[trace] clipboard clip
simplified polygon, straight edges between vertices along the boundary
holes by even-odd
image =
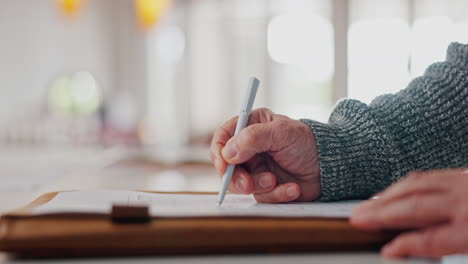
[[[123,224],[128,223],[147,223],[151,221],[151,217],[149,213],[149,207],[145,205],[125,205],[113,204],[111,212],[111,219],[113,223],[119,223]]]

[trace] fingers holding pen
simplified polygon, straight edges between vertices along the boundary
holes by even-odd
[[[249,194],[253,192],[254,186],[253,180],[250,174],[241,166],[236,166],[233,173],[229,187],[228,191],[232,193],[245,194]]]
[[[210,158],[214,165],[218,174],[221,175],[223,174],[227,166],[226,162],[222,156],[222,150],[225,146],[225,145],[234,134],[237,122],[238,117],[234,117],[229,120],[216,130],[213,136],[212,141],[210,147]]]
[[[286,134],[277,127],[281,127],[281,120],[263,124],[253,124],[244,129],[237,135],[233,137],[227,142],[222,150],[222,156],[225,161],[231,164],[237,164],[245,162],[249,160],[255,155],[260,153],[279,150],[283,147],[282,142],[283,144]]]
[[[293,181],[288,183],[280,184],[278,185],[270,191],[267,192],[254,194],[254,198],[261,203],[281,203],[290,202],[295,200],[301,195],[301,191],[299,185]]]
[[[219,175],[223,174],[226,168],[227,164],[237,164],[242,163],[248,160],[257,153],[261,152],[262,149],[268,150],[271,145],[268,141],[271,138],[267,137],[274,129],[270,122],[287,119],[287,117],[279,115],[275,115],[269,109],[261,108],[252,111],[249,119],[248,126],[238,135],[234,136],[235,131],[237,124],[238,116],[232,118],[226,122],[216,130],[213,136],[210,147],[210,157]]]
[[[262,172],[260,173],[254,174],[252,175],[253,183],[253,189],[252,193],[256,194],[265,193],[270,191],[274,189],[277,184],[277,180],[276,176],[272,173],[270,172]]]
[[[256,174],[250,174],[246,169],[241,166],[237,166],[234,171],[231,182],[229,186],[229,192],[234,193],[246,194],[257,193],[263,193],[271,191],[275,187],[277,183],[276,178],[271,172],[263,172]]]

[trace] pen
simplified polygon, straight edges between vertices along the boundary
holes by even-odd
[[[236,129],[234,135],[238,134],[247,124],[252,108],[256,95],[259,84],[259,80],[253,76],[250,80],[246,98],[243,105],[238,118]],[[223,176],[220,190],[218,198],[218,207],[222,204],[228,188],[232,178],[232,175],[236,165],[230,164],[227,168]]]

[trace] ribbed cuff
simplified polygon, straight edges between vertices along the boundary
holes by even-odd
[[[311,128],[316,140],[319,153],[322,192],[319,201],[330,201],[346,199],[360,199],[367,198],[389,185],[392,180],[389,162],[388,149],[385,138],[378,138],[382,133],[365,110],[367,106],[354,100],[345,100],[336,109],[330,120],[330,125],[306,119],[299,120]],[[345,116],[353,112],[351,120],[349,116]]]

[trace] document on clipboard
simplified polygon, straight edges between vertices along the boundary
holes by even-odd
[[[94,191],[82,191],[60,192],[50,201],[34,209],[32,213],[36,215],[56,213],[94,213],[103,214],[110,213],[113,205],[134,206],[139,206],[143,205],[148,206],[150,215],[154,217],[203,217],[240,216],[293,217],[343,218],[349,218],[353,209],[360,201],[320,202],[304,202],[276,204],[257,203],[251,195],[245,195],[231,194],[227,195],[222,207],[216,205],[216,194],[167,194],[131,191],[103,190],[96,190]]]

